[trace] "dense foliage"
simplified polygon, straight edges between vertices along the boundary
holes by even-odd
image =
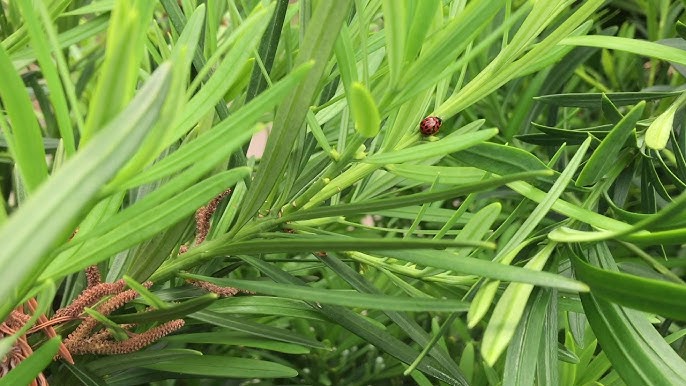
[[[116,0],[0,1],[0,191],[0,267],[0,386],[29,384],[76,385],[294,385],[686,385],[686,261],[681,245],[686,243],[686,92],[686,25],[682,24],[685,2],[676,0],[299,0]],[[268,130],[264,151],[248,150],[250,139]]]

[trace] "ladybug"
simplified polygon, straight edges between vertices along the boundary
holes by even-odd
[[[434,116],[430,116],[423,119],[420,124],[420,131],[424,136],[428,136],[436,134],[439,130],[441,126],[442,122],[441,118]]]

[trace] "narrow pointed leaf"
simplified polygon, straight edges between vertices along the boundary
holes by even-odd
[[[55,244],[65,240],[71,234],[83,211],[88,209],[103,185],[117,173],[119,169],[137,149],[148,130],[155,124],[167,95],[171,66],[164,63],[154,74],[126,109],[94,138],[89,145],[81,149],[48,180],[37,193],[19,209],[0,230],[0,241],[4,246],[0,256],[0,266],[6,267],[6,273],[1,276],[0,293],[5,300],[0,310],[0,317],[6,315],[41,270],[49,262],[44,259]]]

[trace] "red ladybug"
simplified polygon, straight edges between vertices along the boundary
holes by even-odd
[[[436,134],[439,130],[441,126],[442,122],[441,118],[434,116],[430,116],[423,119],[420,124],[420,131],[424,136],[428,136]]]

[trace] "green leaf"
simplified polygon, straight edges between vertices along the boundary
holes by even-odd
[[[291,331],[276,327],[257,323],[246,319],[236,318],[220,313],[205,310],[194,313],[190,317],[197,320],[214,325],[230,329],[273,340],[292,343],[308,347],[326,350],[327,346],[320,342],[306,336]]]
[[[550,175],[550,171],[536,171],[534,172],[528,172],[511,174],[505,177],[496,178],[457,186],[453,188],[434,192],[419,193],[403,196],[384,199],[372,200],[368,202],[345,204],[327,207],[307,209],[286,215],[280,220],[285,221],[291,221],[342,215],[348,215],[378,212],[382,210],[400,208],[435,201],[445,200],[470,193],[496,187],[505,184],[538,176]]]
[[[239,217],[235,226],[242,226],[253,216],[264,203],[273,188],[282,177],[282,172],[287,162],[296,139],[301,131],[308,110],[317,90],[320,79],[324,72],[335,42],[338,33],[346,18],[351,4],[351,0],[343,0],[332,2],[319,2],[310,21],[297,57],[295,61],[297,65],[314,62],[312,69],[305,80],[299,83],[285,99],[278,108],[274,120],[273,128],[270,134],[259,169],[249,189]]]
[[[561,242],[585,242],[606,240],[616,238],[625,239],[631,241],[640,241],[644,240],[648,242],[658,243],[666,240],[661,240],[657,237],[663,235],[669,238],[674,237],[676,240],[683,239],[683,232],[684,228],[673,229],[663,232],[648,232],[643,230],[657,224],[660,224],[671,219],[680,217],[686,208],[686,195],[684,193],[663,208],[657,213],[646,216],[641,216],[641,220],[632,225],[625,224],[617,229],[610,220],[600,221],[592,225],[601,229],[598,231],[584,231],[563,227],[556,228],[548,234],[549,239]]]
[[[682,39],[686,40],[686,24],[685,24],[682,22],[677,20],[675,27],[677,33]]]
[[[539,353],[536,368],[536,376],[540,384],[559,384],[558,351],[558,304],[562,298],[558,298],[558,291],[552,289],[548,298],[546,313],[542,324],[536,324],[537,320],[537,316],[534,312],[528,321],[528,325],[524,327],[524,332],[528,334],[529,328],[534,329],[536,327],[528,327],[530,325],[542,327]],[[523,355],[525,351],[519,351],[517,355]],[[516,346],[511,349],[516,351]],[[541,306],[537,304],[536,309]],[[539,295],[544,297],[547,295]]]
[[[414,94],[431,87],[449,65],[468,47],[469,43],[476,39],[485,27],[490,24],[490,20],[501,10],[506,2],[502,0],[480,0],[469,2],[465,8],[437,31],[433,32],[430,39],[424,43],[418,58],[406,58],[413,63],[405,71],[399,83],[400,89],[389,89],[390,92],[400,91],[400,95],[390,95],[396,98],[396,103],[406,100]],[[438,116],[446,118],[453,115],[453,113],[445,114],[441,112],[436,112]],[[426,23],[436,19],[431,18],[426,20],[421,20],[426,28]],[[416,15],[410,15],[413,19]]]
[[[272,5],[258,10],[244,21],[231,35],[231,39],[234,43],[228,52],[217,51],[198,75],[194,83],[205,79],[208,70],[212,69],[211,76],[188,102],[183,112],[176,121],[170,137],[165,139],[164,145],[168,146],[181,137],[190,129],[218,103],[235,82],[239,81],[243,65],[254,50],[258,43],[256,36],[261,36],[268,25],[263,21],[272,13]],[[194,20],[191,18],[184,28],[184,33],[189,28],[193,27],[190,23]],[[211,63],[221,55],[225,55],[217,65]],[[230,40],[223,44],[228,48]],[[195,85],[195,84],[191,84],[191,91]]]
[[[147,132],[156,123],[168,91],[168,83],[172,67],[165,63],[157,70],[128,107],[85,147],[79,150],[76,155],[60,168],[0,229],[0,241],[5,246],[0,254],[0,265],[7,269],[1,277],[0,294],[5,301],[0,308],[0,316],[4,317],[15,305],[48,262],[45,257],[56,244],[67,239],[72,232],[82,213],[90,207],[101,188],[135,152]]]
[[[96,375],[92,374],[89,370],[85,368],[80,365],[74,364],[64,363],[64,366],[85,386],[104,386],[108,384]]]
[[[92,37],[106,30],[109,24],[110,19],[108,14],[94,17],[74,27],[62,32],[57,35],[57,43],[60,50],[65,48]],[[14,51],[10,54],[13,61],[32,61],[36,59],[36,53],[34,47],[26,46],[19,50]]]
[[[390,296],[379,294],[369,294],[352,291],[344,291],[310,288],[302,286],[255,281],[216,278],[190,274],[180,274],[181,277],[205,281],[223,286],[238,288],[254,292],[294,299],[349,307],[401,311],[427,311],[446,312],[467,311],[468,304],[460,301],[445,299],[436,299],[422,298],[420,302],[416,298]]]
[[[232,171],[227,171],[206,179],[180,193],[157,206],[154,206],[131,217],[124,215],[118,216],[117,221],[122,220],[122,223],[112,230],[89,243],[84,245],[90,247],[78,249],[76,257],[68,250],[58,256],[41,276],[44,277],[58,277],[77,271],[148,239],[191,215],[199,208],[234,184],[243,173],[236,173]]]
[[[489,365],[493,366],[512,339],[523,316],[528,302],[529,297],[534,288],[531,284],[510,283],[497,303],[483,336],[481,352],[484,359]],[[539,252],[534,255],[524,268],[538,271],[542,270],[556,246],[556,243],[551,242],[543,247]],[[536,340],[536,346],[537,346],[540,340]]]
[[[276,341],[269,339],[251,336],[247,334],[239,332],[222,330],[213,332],[185,334],[177,334],[165,337],[163,341],[170,342],[177,342],[197,344],[205,344],[235,346],[257,348],[289,354],[309,354],[311,350],[300,345],[289,343]]]
[[[450,247],[479,247],[494,248],[493,244],[480,241],[450,241],[444,240],[438,241],[413,239],[415,240],[385,239],[374,238],[369,239],[342,237],[314,237],[316,238],[292,239],[287,242],[280,239],[248,241],[233,243],[227,243],[221,239],[217,239],[204,243],[202,247],[189,250],[182,259],[171,260],[164,264],[153,276],[151,280],[155,281],[176,271],[189,268],[201,261],[212,257],[229,255],[268,253],[286,253],[309,252],[321,250],[339,251],[393,249],[391,248],[406,249],[441,248]]]
[[[88,241],[114,230],[131,230],[131,226],[149,218],[160,211],[160,207],[167,207],[174,204],[182,195],[197,196],[200,192],[200,188],[210,186],[217,182],[219,186],[217,189],[226,188],[249,176],[251,170],[246,167],[241,167],[222,172],[208,178],[196,184],[191,186],[202,174],[195,172],[182,173],[128,207],[104,221],[96,228],[88,232],[79,232],[70,242],[70,246]]]
[[[405,44],[405,50],[404,61],[412,62],[416,59],[423,45],[426,41],[425,38],[430,31],[430,28],[427,28],[427,20],[433,20],[439,9],[440,0],[423,0],[415,3],[412,9],[412,14],[409,20],[410,25],[407,34]]]
[[[613,164],[607,160],[613,160],[617,158],[622,148],[634,129],[643,112],[645,106],[645,102],[640,102],[627,113],[613,128],[601,143],[594,151],[577,178],[576,185],[581,186],[591,185],[599,180],[612,168]]]
[[[265,32],[262,37],[258,51],[259,58],[261,59],[267,74],[271,71],[273,65],[282,31],[287,9],[289,4],[289,0],[278,0],[271,18]],[[253,66],[253,70],[250,79],[246,94],[246,102],[251,100],[267,88],[268,82],[264,75],[260,66]]]
[[[655,42],[648,41],[616,36],[610,36],[594,35],[592,36],[574,36],[563,39],[560,44],[566,45],[587,46],[618,50],[635,54],[664,60],[680,64],[686,65],[686,53],[682,50]]]
[[[465,134],[455,133],[438,141],[419,145],[386,153],[381,153],[365,158],[363,162],[378,164],[394,164],[421,160],[429,158],[443,156],[447,154],[459,152],[486,141],[494,136],[498,133],[498,129],[486,129]],[[480,125],[484,121],[476,121]]]
[[[664,112],[657,117],[649,126],[645,133],[645,143],[647,147],[657,150],[661,150],[665,148],[670,137],[672,130],[675,114],[679,105],[674,104]]]
[[[651,279],[628,274],[600,269],[586,263],[577,257],[572,257],[573,265],[578,278],[588,284],[594,296],[610,301],[615,304],[628,307],[646,312],[653,313],[678,320],[686,320],[686,310],[680,306],[686,299],[686,285],[673,283],[668,281]]]
[[[370,92],[362,83],[357,82],[353,82],[350,89],[350,108],[354,118],[356,131],[365,138],[371,138],[377,135],[380,129],[381,121],[378,109]]]
[[[351,34],[347,25],[343,24],[338,37],[335,43],[334,50],[335,54],[341,81],[346,91],[346,98],[351,109],[354,103],[352,98],[351,87],[353,83],[358,81],[358,76],[356,59]]]
[[[485,172],[479,169],[471,167],[459,167],[437,166],[406,164],[391,164],[384,166],[388,171],[398,176],[426,183],[433,183],[438,177],[440,185],[459,185],[481,181],[485,175]]]
[[[129,314],[125,314],[109,316],[110,320],[119,324],[136,323],[157,322],[161,323],[171,320],[183,318],[190,314],[206,308],[219,297],[213,293],[209,293],[204,295],[179,303],[168,306],[163,309],[151,310],[143,312]]]
[[[202,352],[188,349],[163,349],[161,350],[145,350],[121,355],[101,357],[87,363],[86,365],[88,369],[98,376],[103,376],[130,369],[136,367],[172,359],[184,359],[192,355],[201,356]]]
[[[614,368],[628,386],[661,385],[671,385],[686,384],[686,363],[674,351],[648,320],[644,314],[618,306],[592,294],[581,294],[580,296],[584,310],[594,334]],[[617,269],[605,244],[597,244],[594,248],[588,251],[588,256],[594,264],[600,263],[603,268]]]
[[[330,320],[334,321],[353,333],[396,358],[408,364],[412,363],[419,354],[419,352],[355,312],[342,307],[323,304],[318,306],[314,305],[318,310]],[[433,359],[424,357],[418,365],[417,369],[449,384],[462,386],[468,384],[461,374],[455,374],[445,370]],[[272,265],[248,256],[241,256],[241,259],[254,266],[277,282],[290,284],[305,285],[303,281]]]
[[[57,66],[50,55],[51,48],[57,51],[56,47],[49,45],[56,40],[55,36],[56,32],[54,27],[50,24],[41,23],[34,7],[37,7],[39,12],[48,13],[42,3],[34,5],[28,2],[19,2],[19,6],[22,11],[31,40],[31,46],[35,48],[36,55],[47,86],[50,91],[49,96],[55,115],[60,135],[63,141],[64,149],[66,157],[70,157],[76,151],[73,128],[69,114],[65,92],[62,81],[69,82],[67,74],[60,80],[58,69],[64,74],[69,73],[65,59],[59,53],[56,59]],[[72,88],[70,103],[77,104],[73,89],[73,84],[69,84],[67,88]],[[44,36],[43,28],[45,28],[49,38]]]
[[[317,257],[324,263],[358,291],[373,294],[383,294],[380,290],[347,264],[336,258],[329,255]],[[405,313],[385,310],[385,314],[394,322],[414,341],[421,346],[426,347],[430,340],[430,337],[418,323],[411,317]],[[451,357],[447,350],[443,347],[433,345],[427,353],[431,356],[456,378],[463,378],[464,376]],[[416,301],[422,301],[420,298]]]
[[[464,274],[470,274],[498,280],[517,282],[560,289],[575,292],[589,292],[589,287],[584,283],[559,275],[548,272],[535,271],[530,269],[512,266],[486,260],[474,258],[458,258],[452,253],[445,251],[423,251],[419,250],[410,252],[400,251],[390,251],[378,252],[382,255],[399,259],[430,267],[440,268]]]
[[[601,100],[601,109],[606,119],[616,125],[623,117],[623,115],[612,102],[604,93]]]
[[[99,73],[99,79],[92,98],[90,104],[80,143],[85,145],[100,130],[124,109],[134,95],[139,76],[139,68],[144,52],[142,48],[145,42],[147,29],[153,15],[155,4],[145,0],[134,0],[126,3],[122,2],[116,3],[110,18],[111,22],[106,39],[105,58]]]
[[[540,170],[551,170],[543,162],[529,152],[515,147],[490,143],[483,143],[466,150],[460,152],[456,157],[459,162],[491,173],[504,176],[509,175],[514,173],[529,172]]]
[[[520,322],[518,324],[514,335],[507,352],[503,381],[503,386],[524,385],[534,385],[534,379],[537,362],[547,355],[545,351],[541,352],[539,349],[544,331],[540,327],[544,322],[549,304],[552,299],[551,295],[552,291],[539,289],[531,301],[528,303]]]
[[[389,87],[394,88],[398,85],[405,63],[404,52],[405,54],[405,45],[408,29],[408,16],[409,12],[408,8],[410,4],[406,2],[399,3],[393,0],[384,0],[382,3],[382,10],[384,14],[384,18],[385,26],[384,30],[386,42],[386,54],[388,59],[389,75],[390,82]]]
[[[209,131],[199,136],[138,175],[122,181],[118,181],[112,188],[118,190],[131,188],[166,177],[192,166],[195,172],[188,172],[193,175],[197,173],[203,174],[228,157],[245,142],[251,138],[254,133],[264,128],[264,125],[255,125],[262,115],[283,99],[291,88],[300,82],[313,66],[310,64],[306,64],[294,70],[290,74],[218,124]]]
[[[0,126],[7,142],[13,159],[28,193],[31,194],[35,192],[40,184],[47,179],[48,175],[47,165],[45,161],[45,152],[43,147],[42,134],[33,110],[33,106],[22,80],[15,70],[10,58],[4,48],[0,46],[0,76],[3,80],[3,84],[0,88],[0,98],[6,114],[9,119],[9,124],[4,116],[0,116]]]
[[[592,226],[615,231],[623,231],[631,228],[631,225],[600,214],[594,211],[592,211],[558,198],[552,205],[551,210],[570,218]],[[508,183],[508,187],[525,197],[535,202],[543,202],[546,197],[546,192],[540,190],[525,182],[516,182]],[[564,242],[558,238],[553,238],[549,236],[552,240]]]
[[[260,296],[249,297],[233,297],[221,299],[212,304],[207,310],[229,314],[246,314],[275,315],[316,320],[324,320],[321,316],[305,303],[301,301],[276,297]]]
[[[680,95],[684,92],[681,91],[672,91],[668,92],[628,92],[606,93],[575,93],[546,95],[535,98],[540,102],[557,106],[588,108],[600,108],[602,103],[603,96],[607,97],[615,106],[623,106],[636,104],[642,101],[648,101],[667,98]]]
[[[182,374],[197,375],[208,377],[235,378],[291,378],[298,375],[297,371],[289,367],[277,363],[254,359],[230,357],[226,356],[206,355],[199,356],[194,355],[183,358],[168,360],[141,366],[145,368]]]

